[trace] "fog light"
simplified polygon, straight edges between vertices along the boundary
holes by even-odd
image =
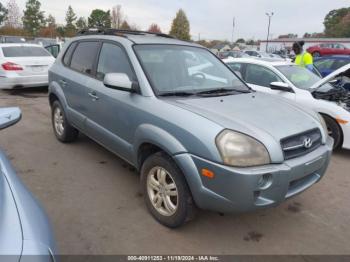
[[[272,184],[273,179],[271,174],[265,174],[261,176],[258,181],[258,189],[261,190],[265,190],[269,188]]]

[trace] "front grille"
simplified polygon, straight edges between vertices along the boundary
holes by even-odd
[[[322,137],[321,133],[319,129],[314,129],[309,131],[289,137],[285,138],[281,140],[281,144],[283,151],[285,160],[286,160],[298,157],[309,153],[313,151],[319,147],[322,143]]]

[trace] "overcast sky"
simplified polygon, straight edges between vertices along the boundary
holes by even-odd
[[[83,16],[88,17],[92,9],[98,8],[107,10],[120,3],[129,23],[138,25],[141,29],[146,30],[151,23],[155,23],[159,24],[163,32],[168,32],[170,28],[171,22],[175,15],[176,11],[180,8],[184,9],[190,21],[192,38],[197,40],[200,32],[202,39],[224,39],[231,40],[232,30],[232,21],[234,16],[236,20],[236,25],[233,39],[242,38],[266,39],[268,19],[265,12],[273,12],[275,13],[272,19],[271,30],[272,37],[276,37],[281,34],[296,33],[301,36],[306,32],[319,32],[323,31],[323,21],[325,16],[330,10],[342,7],[350,7],[350,0],[250,0],[139,0],[41,0],[43,10],[46,14],[53,14],[56,18],[58,23],[64,23],[65,12],[70,4],[78,16]],[[24,9],[26,0],[16,0],[22,11]],[[6,3],[6,0],[0,0],[1,2]]]

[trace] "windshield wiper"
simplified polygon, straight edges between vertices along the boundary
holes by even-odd
[[[203,95],[220,94],[224,94],[237,93],[235,92],[242,93],[250,93],[250,90],[244,90],[228,88],[216,88],[218,89],[214,89],[202,91],[197,93],[197,95]]]
[[[171,96],[181,96],[183,97],[196,95],[197,93],[192,92],[180,91],[173,91],[171,92],[164,92],[159,94],[159,96],[164,96],[162,97]]]

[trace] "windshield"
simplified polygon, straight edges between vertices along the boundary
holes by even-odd
[[[206,91],[210,91],[218,89],[223,90],[227,89],[244,92],[249,92],[250,90],[243,82],[236,77],[232,71],[225,66],[222,62],[206,49],[200,48],[175,45],[135,45],[134,49],[157,95],[172,92],[177,92],[196,93]]]
[[[276,66],[277,69],[291,82],[297,87],[303,89],[310,91],[313,91],[309,88],[311,87],[319,81],[322,79],[314,73],[305,68],[299,66],[293,65],[284,65],[282,66]],[[326,92],[333,88],[333,86],[327,83],[326,84],[319,88],[318,91],[325,92]]]

